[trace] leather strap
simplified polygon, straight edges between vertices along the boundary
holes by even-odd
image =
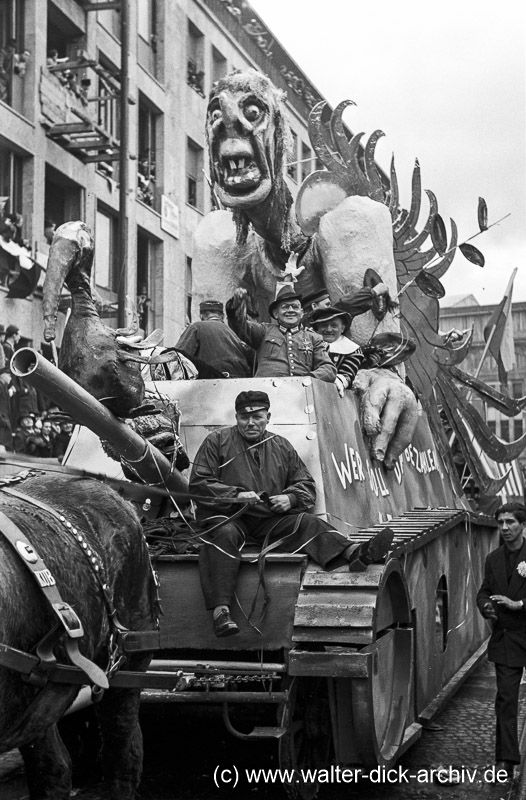
[[[66,649],[71,661],[81,669],[95,685],[105,688],[109,686],[105,673],[96,665],[81,654],[78,648],[78,640],[84,636],[84,632],[81,621],[71,606],[63,600],[53,575],[36,551],[29,540],[16,524],[0,510],[0,532],[11,546],[31,575],[44,596],[62,628],[61,635],[67,634]],[[45,659],[46,665],[43,671],[46,675],[53,664],[54,658],[50,655]],[[45,681],[41,671],[40,676],[35,675],[34,682],[41,686]],[[38,665],[42,664],[42,660],[38,657]]]
[[[115,632],[123,632],[128,629],[121,624],[117,618],[112,596],[110,591],[108,582],[105,579],[103,566],[98,557],[88,546],[81,533],[69,522],[65,519],[64,515],[58,512],[53,508],[41,500],[19,491],[10,487],[0,487],[2,492],[28,503],[44,511],[54,518],[57,522],[66,527],[74,540],[78,543],[81,550],[88,562],[92,571],[98,582],[106,607],[110,625]]]

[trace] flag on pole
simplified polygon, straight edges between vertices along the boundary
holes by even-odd
[[[495,359],[498,366],[499,380],[501,384],[507,384],[507,374],[513,367],[516,362],[513,336],[512,307],[512,300],[513,282],[518,268],[514,268],[503,298],[492,314],[483,332],[484,339],[488,344],[489,351]]]

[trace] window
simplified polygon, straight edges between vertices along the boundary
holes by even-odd
[[[138,62],[149,72],[154,75],[156,74],[156,59],[157,45],[155,4],[154,0],[142,0],[137,4],[138,20]]]
[[[518,439],[522,436],[523,432],[523,420],[521,419],[514,419],[513,422],[513,439]]]
[[[204,84],[204,36],[196,27],[190,20],[188,24],[187,49],[187,84],[202,97],[205,97]]]
[[[9,149],[0,148],[0,212],[4,206],[4,212],[21,213],[23,207],[22,202],[22,158],[18,156]]]
[[[119,137],[119,123],[120,119],[119,110],[119,103],[115,101],[120,95],[120,84],[116,76],[116,71],[114,67],[102,57],[99,62],[104,71],[98,75],[98,89],[97,94],[99,98],[97,105],[98,107],[98,123],[106,132],[116,139]]]
[[[118,222],[116,217],[101,210],[97,210],[95,234],[95,285],[117,292],[118,288]]]
[[[212,82],[214,83],[225,77],[228,71],[226,58],[212,45]]]
[[[138,177],[137,196],[140,201],[153,208],[156,200],[156,121],[158,115],[154,112],[140,99],[138,117]]]
[[[297,178],[298,166],[297,162],[298,158],[297,151],[298,153],[298,139],[297,134],[293,131],[291,131],[292,137],[292,142],[291,151],[289,157],[289,164],[287,167],[287,174],[293,181],[297,182]]]
[[[24,0],[4,0],[0,5],[0,100],[6,103],[19,111],[23,111],[23,83],[27,62],[30,57],[29,51],[26,51],[24,43]]]
[[[203,158],[203,149],[190,139],[188,139],[187,148],[187,161],[186,165],[187,173],[187,203],[200,211],[203,211]]]
[[[186,322],[189,324],[192,320],[192,311],[193,289],[192,264],[192,258],[188,256],[186,258],[185,285],[186,305]]]
[[[118,142],[120,137],[120,115],[119,111],[120,85],[115,68],[105,59],[101,57],[98,63],[102,69],[98,72],[97,79],[97,123],[108,135],[114,142]],[[106,161],[97,162],[98,171],[118,181],[118,158],[114,157]]]
[[[500,422],[500,438],[505,441],[509,442],[509,430],[510,426],[509,424],[509,420],[503,420],[503,418]]]
[[[301,153],[301,182],[303,182],[306,178],[312,171],[312,152],[309,146],[302,142]]]
[[[153,260],[154,249],[156,245],[151,239],[140,231],[138,231],[137,240],[137,310],[140,328],[147,333],[153,327],[154,319],[154,311],[151,298],[152,290]]]
[[[48,165],[46,165],[45,180],[45,220],[43,233],[38,232],[38,240],[50,243],[45,232],[48,227],[48,237],[52,234],[51,222],[57,228],[66,221],[83,218],[83,211],[81,206],[82,190],[79,186]]]
[[[5,239],[23,246],[23,218],[21,214],[22,204],[22,160],[11,151],[0,147],[0,235]],[[0,286],[7,286],[9,280],[18,270],[18,260],[0,247]]]

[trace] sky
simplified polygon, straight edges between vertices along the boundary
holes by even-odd
[[[439,211],[450,231],[449,220],[453,218],[458,226],[460,243],[478,232],[477,211],[479,195],[487,202],[489,225],[510,214],[506,219],[470,241],[486,257],[484,269],[469,263],[459,251],[442,281],[447,291],[446,298],[471,292],[481,304],[499,303],[514,267],[518,267],[512,300],[526,302],[526,3],[515,0],[442,0],[438,3],[427,0],[368,0],[359,4],[352,0],[250,0],[251,5],[322,95],[334,106],[345,98],[358,104],[345,111],[344,120],[353,132],[364,131],[363,143],[377,127],[385,132],[376,149],[377,160],[387,173],[394,153],[402,203],[409,204],[412,169],[416,158],[420,161],[423,189],[430,189],[437,195]]]

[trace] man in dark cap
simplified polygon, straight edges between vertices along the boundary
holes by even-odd
[[[296,294],[292,283],[281,287],[275,299],[269,306],[269,314],[275,321],[271,323],[261,323],[248,319],[246,314],[247,292],[243,289],[237,289],[233,297],[229,302],[229,324],[241,339],[256,350],[258,366],[255,377],[311,376],[327,382],[335,382],[336,370],[328,356],[327,347],[320,335],[301,326],[303,314],[300,295]]]
[[[323,287],[302,297],[302,307],[304,314],[302,322],[305,327],[311,327],[311,323],[312,313],[317,310],[331,306],[331,299],[328,290],[324,287]]]
[[[9,367],[10,361],[15,351],[17,345],[20,339],[20,335],[18,326],[9,323],[5,332],[5,339],[2,346],[5,354],[6,367]]]
[[[196,454],[190,478],[190,492],[201,498],[197,500],[197,519],[203,522],[208,530],[203,535],[199,560],[200,578],[207,609],[212,611],[215,636],[223,637],[239,633],[238,625],[231,617],[230,610],[240,564],[240,552],[247,538],[261,546],[264,553],[270,544],[273,550],[305,553],[323,567],[330,569],[348,562],[351,571],[364,571],[370,563],[383,560],[392,543],[393,533],[387,527],[365,544],[354,544],[323,520],[307,511],[315,505],[316,491],[314,480],[291,443],[280,435],[265,432],[270,416],[270,402],[267,393],[259,391],[246,391],[239,394],[235,400],[236,425],[213,431],[207,436]]]
[[[246,346],[224,322],[223,304],[215,300],[208,300],[200,303],[200,321],[190,324],[184,331],[175,347],[191,359],[195,357],[216,371],[219,377],[242,378],[251,377],[250,354]]]

